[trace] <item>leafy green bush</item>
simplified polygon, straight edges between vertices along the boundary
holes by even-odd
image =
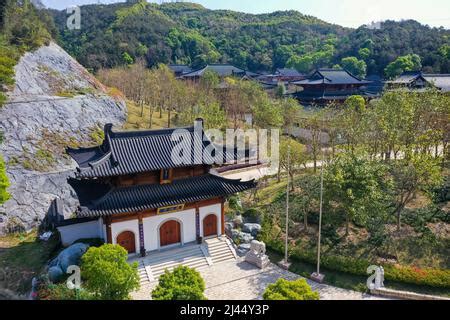
[[[171,272],[167,271],[160,277],[158,286],[152,291],[152,300],[207,300],[203,293],[205,289],[205,284],[200,274],[195,270],[185,266],[179,266]]]
[[[94,299],[94,296],[88,292],[82,289],[78,290],[73,290],[68,288],[66,283],[57,284],[43,283],[38,289],[36,298],[39,300],[90,300]]]
[[[243,216],[247,222],[256,223],[258,223],[261,219],[261,214],[258,210],[254,208],[249,208],[251,209],[247,209],[243,214]]]
[[[81,275],[85,280],[84,285],[86,289],[94,294],[96,298],[103,300],[122,300],[129,299],[130,292],[139,289],[139,278],[137,269],[138,265],[136,262],[132,264],[127,264],[128,254],[126,250],[118,245],[106,244],[100,247],[91,247],[82,258],[81,271]]]
[[[280,278],[277,282],[268,286],[263,295],[264,300],[319,300],[319,294],[313,291],[304,278],[293,281],[288,281],[284,279]]]

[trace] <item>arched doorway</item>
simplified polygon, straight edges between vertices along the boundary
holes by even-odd
[[[136,252],[135,241],[135,236],[133,232],[129,231],[127,231],[120,233],[117,237],[117,243],[127,250],[129,254],[134,253]]]
[[[181,227],[179,222],[175,220],[170,220],[161,225],[159,232],[160,234],[160,245],[161,247],[175,244],[181,243]]]
[[[214,214],[210,214],[203,219],[203,237],[206,237],[215,236],[218,234],[217,231],[217,216]]]

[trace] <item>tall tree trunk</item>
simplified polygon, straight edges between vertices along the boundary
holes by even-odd
[[[293,192],[295,190],[294,181],[294,173],[293,175],[292,170],[291,168],[289,175],[290,173],[291,183],[291,191]]]
[[[349,234],[350,222],[350,217],[348,214],[346,217],[346,229],[345,236],[346,238]]]
[[[277,178],[277,182],[280,183],[281,181],[281,163],[279,163],[278,170]]]
[[[304,226],[306,233],[308,229],[308,215],[306,210],[305,209],[304,216]]]
[[[172,127],[171,126],[171,107],[169,107],[168,110],[168,128]]]
[[[149,128],[152,129],[153,115],[153,107],[149,107],[150,116],[149,119]]]
[[[318,172],[317,171],[317,156],[315,153],[313,157],[314,167],[314,173]]]
[[[398,210],[397,213],[397,232],[399,232],[401,228],[401,211],[403,210]]]

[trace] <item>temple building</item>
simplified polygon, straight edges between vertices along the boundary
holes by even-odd
[[[68,154],[77,162],[78,166],[75,176],[69,179],[69,183],[75,191],[80,203],[74,224],[78,221],[85,226],[77,228],[81,234],[73,235],[75,229],[67,230],[62,237],[82,238],[89,237],[85,234],[89,228],[106,242],[123,246],[129,253],[145,255],[149,252],[196,242],[201,243],[204,239],[225,235],[224,208],[228,196],[254,188],[257,184],[253,181],[244,182],[226,179],[216,174],[213,168],[218,152],[222,151],[204,135],[202,119],[198,119],[193,127],[182,128],[184,135],[181,140],[174,139],[177,128],[156,130],[119,132],[112,130],[112,125],[105,125],[105,137],[102,144],[93,148],[67,149]],[[182,143],[183,149],[183,158],[192,160],[181,163],[174,158],[173,150]],[[224,153],[224,159],[236,159],[236,149],[230,154]],[[201,139],[199,145],[194,142],[197,137]],[[198,160],[197,155],[199,150],[203,156]],[[190,138],[194,143],[188,143]]]
[[[248,71],[229,64],[211,64],[203,67],[197,70],[184,74],[179,77],[180,79],[185,80],[197,81],[202,78],[207,71],[211,71],[215,73],[222,79],[228,77],[235,77],[241,79],[252,79],[260,75],[259,74]]]
[[[406,72],[401,75],[395,79],[387,82],[387,89],[393,90],[398,89],[406,89],[415,91],[419,91],[434,87],[435,88],[443,93],[450,92],[450,74],[427,74],[420,71],[414,72]]]
[[[367,86],[372,82],[360,79],[347,71],[342,69],[318,69],[310,76],[304,80],[293,82],[291,84],[298,86],[299,90],[292,95],[300,101],[300,103],[306,106],[313,105],[323,106],[332,103],[343,103],[349,97],[353,95],[360,95],[367,99],[371,99],[377,96],[366,91]]]

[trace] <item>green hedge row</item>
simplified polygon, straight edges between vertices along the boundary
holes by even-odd
[[[438,288],[450,288],[450,269],[424,269],[408,266],[402,266],[390,264],[384,264],[385,278],[387,280],[398,282]],[[321,257],[321,265],[328,269],[351,274],[363,276],[367,276],[367,268],[375,263],[368,260],[341,256],[333,256],[325,255]],[[290,257],[294,260],[315,264],[317,262],[316,253],[310,252],[306,252],[295,248],[290,251]],[[280,241],[273,241],[267,244],[268,248],[282,254],[284,251],[284,244]]]

